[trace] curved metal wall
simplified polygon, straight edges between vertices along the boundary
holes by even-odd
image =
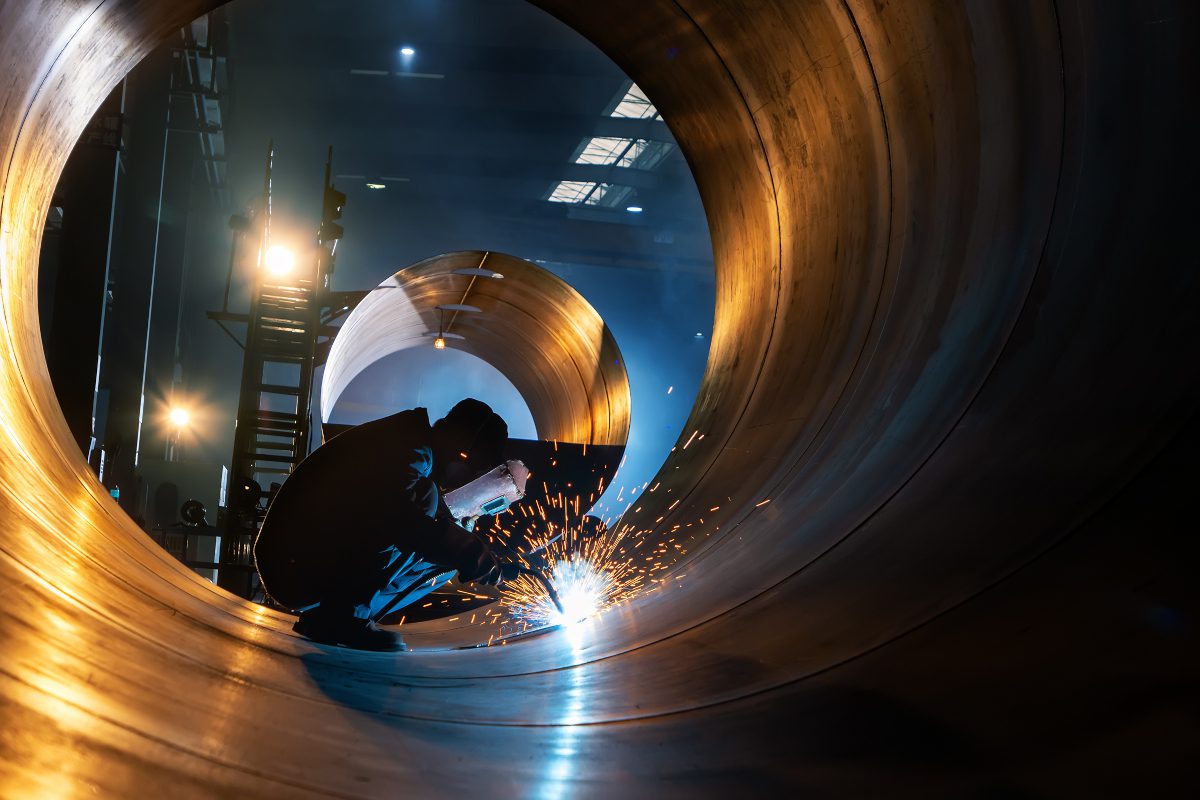
[[[431,347],[430,332],[437,332],[440,324],[464,339],[447,339],[446,346],[473,354],[501,371],[522,395],[533,417],[539,439],[586,444],[624,445],[628,437],[631,407],[628,376],[615,338],[594,307],[559,277],[529,262],[501,253],[463,251],[431,257],[401,270],[370,295],[350,314],[334,342],[322,379],[321,408],[326,419],[340,395],[357,374],[382,357],[411,347]],[[480,308],[480,312],[447,313],[440,322],[437,307],[461,303]],[[504,277],[495,279],[456,274],[455,270],[480,268],[480,264]]]
[[[88,474],[58,414],[37,338],[35,280],[41,224],[55,178],[92,108],[149,47],[210,3],[32,1],[1,6],[0,205],[0,637],[0,794],[343,796],[472,792],[537,797],[775,793],[916,796],[1134,794],[1184,783],[1199,737],[1187,708],[1197,688],[1193,515],[1184,489],[1194,477],[1197,327],[1193,243],[1195,161],[1186,101],[1195,78],[1196,11],[1191,3],[1022,2],[637,0],[539,2],[610,53],[660,106],[691,165],[710,219],[717,273],[716,319],[709,367],[688,427],[696,442],[675,452],[641,508],[645,527],[695,540],[669,584],[570,638],[559,633],[478,651],[438,650],[459,640],[447,624],[417,625],[407,637],[419,652],[390,656],[321,651],[288,633],[288,618],[225,595],[173,563],[126,520]]]

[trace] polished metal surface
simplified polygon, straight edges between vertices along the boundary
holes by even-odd
[[[1185,796],[1195,792],[1197,636],[1194,523],[1198,324],[1193,242],[1196,160],[1187,115],[1197,53],[1195,4],[1057,2],[628,0],[539,2],[607,51],[656,101],[692,166],[710,219],[717,270],[717,304],[710,363],[688,428],[635,521],[690,543],[667,584],[570,636],[558,631],[493,648],[451,650],[467,637],[448,620],[405,627],[413,653],[376,655],[324,650],[290,634],[288,617],[232,598],[185,570],[138,532],[90,477],[55,406],[36,330],[38,238],[51,191],[74,140],[108,89],[157,40],[211,6],[204,2],[10,0],[0,5],[0,289],[0,796],[596,796]]]
[[[463,251],[431,257],[401,270],[368,295],[346,319],[331,349],[321,389],[321,412],[326,422],[343,391],[357,375],[379,359],[412,347],[431,347],[430,335],[446,334],[446,347],[463,350],[497,367],[527,402],[540,439],[584,444],[624,445],[628,437],[631,411],[629,381],[622,355],[608,326],[586,299],[556,275],[529,262],[503,253]],[[476,310],[469,313],[448,308],[465,303]],[[483,275],[465,275],[461,270],[487,270]]]

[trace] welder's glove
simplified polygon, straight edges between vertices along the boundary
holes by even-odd
[[[483,575],[474,579],[474,583],[493,586],[499,586],[508,581],[515,580],[520,574],[521,569],[519,564],[515,562],[497,562],[494,567],[489,570]]]

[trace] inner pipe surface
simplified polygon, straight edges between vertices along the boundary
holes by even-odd
[[[37,332],[36,273],[40,233],[57,174],[100,99],[154,44],[216,3],[34,0],[0,5],[0,312],[0,709],[0,794],[73,793],[347,797],[488,790],[510,796],[645,794],[663,796],[812,789],[855,795],[885,787],[895,796],[1008,789],[1041,792],[1134,789],[1152,762],[1160,782],[1196,756],[1195,723],[1168,710],[1195,688],[1194,632],[1171,635],[1141,620],[1143,604],[1191,618],[1197,603],[1181,567],[1196,546],[1171,535],[1190,512],[1171,482],[1186,476],[1196,438],[1196,277],[1178,266],[1197,206],[1189,187],[1196,173],[1183,102],[1195,74],[1194,5],[1063,2],[736,2],[729,0],[538,2],[610,54],[658,105],[693,169],[712,231],[718,298],[709,365],[684,437],[630,524],[688,545],[667,586],[599,619],[575,637],[555,633],[503,647],[383,656],[324,650],[289,634],[290,617],[234,599],[181,567],[137,529],[89,474],[56,407]],[[435,626],[409,643],[429,651],[447,633]]]
[[[322,380],[321,409],[326,420],[342,392],[359,373],[383,357],[409,348],[433,346],[431,336],[442,329],[463,338],[446,338],[446,347],[474,354],[500,371],[514,385],[529,407],[540,439],[599,445],[624,445],[628,438],[631,408],[628,373],[612,332],[588,301],[558,276],[527,261],[501,253],[462,251],[432,257],[398,271],[362,301],[343,323],[331,349]],[[456,270],[479,268],[480,264],[503,277],[497,279],[460,274]],[[438,306],[465,304],[480,309],[476,312],[438,312]]]

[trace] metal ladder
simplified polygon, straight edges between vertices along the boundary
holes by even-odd
[[[265,503],[270,497],[269,480],[287,475],[308,455],[311,425],[309,410],[320,314],[315,275],[294,273],[276,278],[260,268],[251,303],[244,356],[242,384],[235,431],[233,464],[219,579],[220,585],[248,598],[255,594],[256,578],[252,555],[253,542],[265,513]]]
[[[297,259],[290,270],[278,275],[267,268],[267,255],[270,244],[271,176],[274,148],[269,146],[263,196],[263,225],[248,313],[242,375],[218,577],[219,585],[246,598],[254,598],[259,590],[252,548],[271,495],[270,480],[287,476],[309,453],[311,422],[309,411],[318,337],[322,328],[321,310],[330,260],[324,257]]]
[[[260,212],[261,227],[248,315],[228,312],[229,285],[232,281],[238,237],[235,233],[224,307],[207,315],[238,342],[224,322],[241,322],[247,325],[243,365],[228,495],[225,508],[218,576],[219,585],[243,597],[264,600],[253,558],[253,545],[273,493],[270,483],[273,478],[285,479],[308,454],[312,445],[311,396],[315,368],[326,360],[336,329],[331,323],[357,305],[367,292],[333,292],[330,288],[337,243],[345,231],[337,224],[347,197],[331,184],[333,147],[328,148],[322,203],[322,216],[315,250],[295,260],[291,269],[278,274],[269,269],[273,146],[269,144]],[[248,229],[245,219],[234,228]]]

